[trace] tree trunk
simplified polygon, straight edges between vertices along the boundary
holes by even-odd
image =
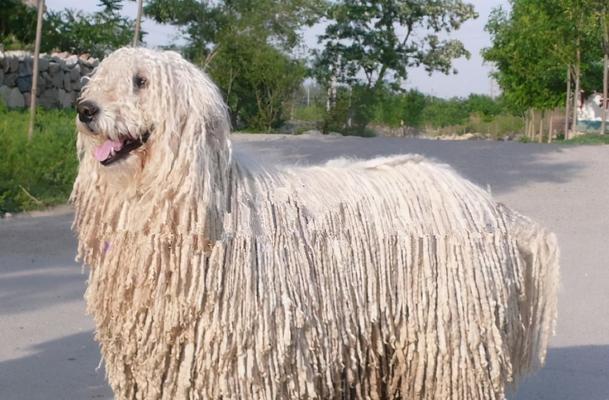
[[[37,89],[39,69],[39,61],[40,51],[41,35],[45,2],[44,0],[38,0],[37,5],[37,20],[35,46],[33,60],[32,85],[30,95],[30,118],[28,132],[28,141],[31,141],[33,135],[33,131],[36,111]]]
[[[572,73],[572,69],[571,65],[567,65],[567,84],[566,107],[565,111],[564,134],[564,140],[569,139],[569,125],[570,111],[571,99]]]
[[[543,142],[543,138],[544,124],[545,111],[543,109],[540,113],[539,131],[538,134],[538,142],[541,143]]]
[[[139,39],[141,27],[141,23],[143,8],[143,0],[137,0],[137,13],[134,32],[133,43],[132,42],[133,47],[137,47],[139,43]]]
[[[578,38],[577,43],[576,57],[575,74],[575,86],[574,101],[573,118],[572,133],[571,137],[573,137],[577,131],[577,121],[581,95],[580,91],[581,65],[581,55],[580,42]]]
[[[601,134],[605,134],[608,116],[609,100],[608,95],[609,97],[609,8],[605,5],[602,15],[603,39],[604,60],[603,79],[603,106],[601,130]]]
[[[608,96],[609,94],[609,55],[605,53],[604,60],[603,87],[603,110],[602,115],[601,134],[606,134],[606,128],[608,116],[609,100]]]
[[[554,114],[555,111],[553,110],[550,115],[550,118],[548,132],[548,143],[552,143],[554,128],[553,130]]]
[[[527,135],[528,139],[532,141],[534,138],[534,133],[536,122],[536,113],[534,109],[530,109],[531,119],[528,132],[527,131]]]

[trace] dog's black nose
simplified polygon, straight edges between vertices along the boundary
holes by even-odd
[[[90,101],[84,101],[78,103],[77,108],[78,115],[81,122],[86,123],[91,122],[99,111],[99,109],[96,104]]]

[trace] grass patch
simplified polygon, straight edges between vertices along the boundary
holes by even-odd
[[[8,212],[17,212],[44,208],[66,202],[70,193],[77,170],[78,162],[76,156],[75,141],[74,112],[70,110],[38,110],[32,142],[28,142],[27,133],[29,114],[28,110],[10,111],[0,102],[0,147],[2,154],[0,158],[0,214]]]
[[[583,135],[567,140],[559,140],[555,143],[567,144],[586,145],[590,145],[609,144],[609,134],[602,135],[598,134],[587,134]]]
[[[490,137],[498,139],[508,135],[510,135],[524,131],[524,123],[522,118],[507,114],[499,114],[493,117],[484,118],[484,117],[477,114],[471,114],[470,116],[468,125],[466,129],[469,133],[480,133]]]
[[[294,116],[292,117],[296,120],[307,121],[319,121],[323,116],[325,112],[325,108],[317,104],[311,104],[310,106],[306,106],[296,107],[294,111]]]
[[[450,135],[454,134],[459,135],[470,133],[494,139],[500,139],[506,136],[513,135],[523,131],[524,125],[522,118],[507,114],[501,114],[491,117],[485,117],[478,114],[470,114],[468,121],[466,123],[458,125],[450,125],[442,127],[435,127],[429,124],[424,126],[422,129],[427,135],[434,136]]]

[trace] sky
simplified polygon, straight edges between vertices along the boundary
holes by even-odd
[[[497,86],[489,76],[492,66],[484,63],[480,53],[482,49],[490,45],[490,38],[484,28],[491,10],[498,6],[510,7],[508,0],[469,0],[475,7],[479,15],[477,19],[466,22],[459,31],[452,33],[451,37],[462,41],[472,57],[468,60],[464,58],[456,60],[453,65],[458,71],[457,75],[444,75],[436,72],[430,76],[422,69],[414,69],[409,72],[409,76],[404,86],[407,89],[417,89],[425,93],[447,98],[455,96],[464,97],[472,93],[492,95],[498,94]],[[179,33],[175,27],[161,25],[144,18],[143,29],[147,34],[144,39],[148,46],[153,47],[169,44],[180,40]],[[53,10],[60,10],[64,8],[78,9],[90,12],[97,9],[97,0],[46,0],[47,7]],[[310,47],[316,46],[317,41],[316,36],[323,31],[323,27],[319,25],[305,31],[303,35],[305,44]],[[136,11],[136,4],[133,0],[124,3],[123,14],[135,19]]]

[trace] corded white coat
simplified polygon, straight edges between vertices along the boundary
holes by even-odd
[[[104,167],[90,155],[100,138],[80,126],[79,143],[80,167],[72,196],[76,211],[74,226],[79,238],[79,258],[91,268],[86,298],[89,312],[93,315],[109,381],[118,399],[502,399],[511,385],[542,363],[555,324],[558,277],[558,251],[555,237],[528,219],[493,201],[490,195],[446,167],[412,154],[364,161],[340,159],[322,165],[274,168],[231,154],[226,108],[218,91],[206,75],[174,53],[122,48],[104,60],[88,83],[81,98],[98,102],[101,110],[97,128],[105,138],[151,134],[146,144],[115,166]],[[133,89],[133,75],[144,75],[149,84],[143,89]]]

